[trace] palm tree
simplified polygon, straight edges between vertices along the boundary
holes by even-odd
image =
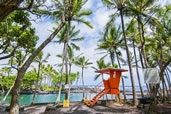
[[[127,6],[130,11],[132,16],[135,16],[138,23],[137,26],[139,34],[140,41],[141,45],[141,53],[143,56],[144,63],[143,67],[143,69],[145,64],[145,68],[149,67],[148,60],[147,62],[147,57],[145,49],[145,41],[146,43],[144,27],[147,23],[150,23],[150,21],[154,21],[154,17],[153,16],[156,12],[159,9],[157,5],[153,4],[157,2],[157,0],[144,0],[140,1],[134,0],[130,0],[132,1],[127,2]]]
[[[104,35],[104,39],[99,41],[102,43],[98,45],[98,49],[102,50],[106,50],[110,55],[111,60],[113,68],[114,66],[115,57],[116,57],[118,62],[119,68],[121,68],[121,67],[118,57],[120,53],[118,52],[120,52],[119,49],[120,47],[123,48],[123,43],[121,38],[121,34],[120,27],[118,27],[117,31],[115,27],[116,26],[109,24],[109,26],[107,23],[106,28]],[[125,86],[124,85],[124,77],[122,77],[122,85],[123,89],[124,101],[126,102]],[[108,22],[110,23],[110,21]]]
[[[61,81],[62,79],[62,74],[64,66],[64,61],[65,63],[66,76],[66,80],[65,84],[68,85],[69,83],[68,64],[67,64],[68,62],[68,51],[67,53],[69,46],[69,44],[75,48],[77,49],[78,47],[73,43],[71,42],[70,44],[70,41],[83,40],[82,36],[81,38],[73,38],[80,32],[78,31],[74,32],[74,30],[75,26],[72,27],[71,25],[71,21],[74,21],[83,23],[91,28],[92,28],[92,27],[89,21],[85,21],[82,17],[83,16],[87,16],[91,14],[92,12],[89,10],[82,10],[82,6],[87,2],[83,0],[75,0],[73,1],[68,1],[69,6],[70,5],[68,10],[72,12],[68,12],[69,17],[70,16],[74,15],[72,13],[76,14],[75,15],[75,16],[68,19],[67,21],[66,28],[65,26],[64,30],[61,35],[63,37],[60,37],[60,41],[58,42],[63,42],[64,44],[63,58],[62,61],[63,61],[62,64],[63,65],[61,71]],[[57,100],[58,104],[60,99],[60,95],[61,85],[60,87],[59,94]],[[67,93],[66,91],[66,98],[65,96],[66,100],[70,99],[68,97],[69,90]],[[63,2],[67,2],[64,0],[63,0]]]
[[[65,62],[66,76],[66,81],[65,83],[68,87],[69,85],[69,77],[71,70],[72,62],[73,62],[72,58],[73,54],[73,49],[78,50],[81,48],[74,43],[80,41],[84,39],[83,37],[77,37],[78,33],[79,35],[80,30],[76,30],[75,32],[75,26],[69,27],[69,30],[68,30],[68,26],[71,26],[72,25],[69,25],[65,27],[62,30],[58,36],[59,40],[58,41],[54,41],[58,43],[63,43],[64,46],[62,55],[56,55],[61,58],[62,58],[62,66],[61,73],[63,73],[64,64]],[[60,97],[60,93],[62,85],[61,86],[62,82],[60,85],[59,93],[57,98],[57,102],[59,103]],[[68,98],[69,100],[69,91],[66,91],[65,97],[67,101]],[[69,66],[69,71],[68,68],[68,64]],[[62,81],[62,77],[61,78],[61,83]],[[60,75],[62,76],[62,74]]]
[[[104,35],[104,38],[100,40],[99,39],[100,44],[98,44],[98,48],[96,49],[101,50],[107,51],[105,52],[107,53],[104,57],[108,55],[109,54],[112,65],[114,68],[114,63],[116,55],[116,50],[118,50],[119,46],[120,48],[122,44],[122,40],[120,36],[121,35],[120,28],[119,26],[117,30],[116,27],[114,25],[109,27],[108,26],[107,30],[104,30],[109,32],[107,33],[102,34]]]
[[[136,91],[134,83],[133,73],[131,64],[129,54],[129,49],[126,36],[125,27],[123,15],[124,14],[125,2],[127,0],[103,0],[104,3],[109,7],[113,8],[114,7],[115,9],[116,7],[119,12],[120,17],[121,21],[122,28],[122,32],[125,44],[126,52],[128,60],[128,64],[130,73],[132,88],[133,96],[133,104],[137,104]]]
[[[130,39],[129,39],[131,43],[132,41],[132,45],[130,46],[133,46],[134,58],[135,64],[137,75],[139,85],[142,98],[143,97],[144,97],[143,91],[140,78],[139,69],[137,57],[136,51],[137,37],[137,31],[135,26],[137,25],[135,25],[136,23],[134,20],[133,22],[130,26],[128,31],[128,35]]]
[[[42,11],[41,9],[42,14],[50,15],[52,14],[55,19],[59,21],[60,24],[59,25],[49,37],[43,42],[42,43],[38,48],[34,50],[32,54],[31,54],[20,68],[18,71],[16,80],[13,88],[12,89],[12,97],[10,105],[10,113],[17,114],[19,113],[19,106],[18,99],[20,90],[20,86],[23,78],[26,71],[29,67],[32,62],[33,62],[34,58],[38,55],[40,51],[46,47],[55,37],[61,29],[65,26],[66,22],[66,20],[72,20],[84,23],[92,27],[88,21],[82,20],[84,19],[80,17],[87,15],[92,13],[90,11],[88,12],[84,10],[81,14],[81,9],[84,4],[85,4],[84,0],[72,0],[71,3],[66,2],[66,0],[63,0],[62,4],[61,1],[56,1],[56,5],[55,2],[54,0],[55,7],[56,6],[56,10],[51,12],[47,11]],[[72,15],[68,15],[72,13]],[[85,15],[82,15],[83,14]]]
[[[109,63],[106,64],[104,61],[104,59],[99,59],[101,60],[96,61],[97,67],[92,66],[92,68],[96,70],[96,71],[101,69],[111,67],[111,64]],[[102,74],[97,74],[94,78],[94,80],[97,80],[100,76]],[[103,77],[102,78],[103,80]]]
[[[39,87],[39,81],[40,75],[41,67],[43,63],[47,63],[48,61],[47,60],[50,56],[50,54],[48,54],[44,59],[43,56],[43,52],[40,52],[38,56],[35,58],[34,62],[38,63],[38,67],[37,76],[37,80],[36,81],[34,93],[33,92],[32,104],[34,104],[34,103],[36,92]]]
[[[82,71],[81,75],[82,74],[81,76],[82,80],[83,94],[83,100],[85,98],[85,94],[84,81],[84,75],[83,77],[84,73],[84,69],[88,68],[89,65],[93,63],[89,62],[89,59],[85,60],[87,59],[83,56],[79,58],[75,63],[77,65],[81,67]]]

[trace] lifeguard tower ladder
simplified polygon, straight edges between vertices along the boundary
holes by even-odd
[[[107,68],[105,69],[104,69],[96,71],[95,72],[103,74],[109,74],[110,76],[108,80],[104,80],[103,78],[104,89],[100,92],[94,97],[92,98],[94,99],[89,100],[86,104],[88,105],[86,106],[92,107],[97,103],[100,98],[106,94],[115,94],[119,95],[120,94],[119,87],[120,79],[122,72],[127,72],[128,70],[121,69]]]

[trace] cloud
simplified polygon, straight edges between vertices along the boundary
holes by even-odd
[[[87,20],[91,22],[93,26],[93,29],[91,29],[85,25],[84,24],[80,24],[74,23],[75,24],[77,29],[80,29],[80,36],[86,37],[85,38],[85,40],[77,43],[80,47],[81,49],[80,51],[76,51],[75,54],[78,55],[81,53],[85,53],[83,55],[93,63],[91,66],[96,66],[96,61],[100,59],[103,55],[97,54],[96,55],[97,51],[95,50],[97,47],[98,41],[100,38],[101,37],[99,33],[103,31],[105,26],[109,19],[109,15],[110,15],[114,12],[111,10],[107,10],[107,8],[103,5],[101,1],[97,0],[88,0],[84,7],[85,9],[89,9],[93,10],[93,14],[91,16],[84,18]],[[51,32],[49,30],[53,29],[51,28],[57,25],[49,21],[42,22],[37,23],[39,24],[33,23],[33,25],[36,29],[36,32],[40,38],[38,44],[38,45],[43,41],[49,36]],[[61,63],[61,59],[57,58],[56,55],[58,54],[62,54],[63,45],[56,44],[52,43],[50,43],[43,51],[46,57],[47,53],[50,53],[51,55],[49,59],[48,64],[52,64],[52,65]],[[100,82],[101,81],[101,77],[99,80],[95,81],[94,82],[94,77],[96,74],[92,68],[90,67],[87,70],[86,68],[84,74],[85,84],[88,85],[94,85]],[[78,71],[81,72],[81,68],[78,68],[80,67],[74,65],[72,69],[74,73]],[[130,80],[130,78],[128,78],[125,85],[131,85]],[[107,62],[109,61],[109,58],[106,58]],[[126,73],[124,74],[129,76],[129,73]],[[118,22],[119,24],[119,19]]]

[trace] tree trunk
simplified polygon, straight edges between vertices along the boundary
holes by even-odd
[[[144,65],[141,52],[140,47],[138,47],[138,50],[140,59],[141,65],[143,69],[145,68]]]
[[[17,7],[25,0],[1,0],[0,3],[0,22],[4,19],[11,13],[17,9]]]
[[[14,85],[14,82],[13,84],[8,91],[1,102],[0,101],[0,105],[3,105],[8,96],[12,89]]]
[[[138,67],[138,63],[136,55],[135,42],[133,39],[133,47],[135,60],[136,65],[136,69],[138,81],[140,89],[141,95],[143,98],[144,96],[143,91],[140,79]]]
[[[69,86],[69,80],[68,67],[68,44],[66,44],[66,50],[65,54],[66,52],[65,59],[65,66],[66,76],[65,85]],[[65,88],[65,100],[68,100],[69,90],[69,88]]]
[[[122,76],[122,84],[123,90],[124,100],[125,104],[127,100],[126,95],[125,89],[124,78]],[[115,51],[118,63],[120,70],[121,68],[121,66],[118,55],[116,51],[116,48]]]
[[[113,68],[114,66],[114,57],[112,52],[110,52],[110,57]]]
[[[84,80],[83,76],[84,68],[82,68],[82,82],[83,94],[83,101],[85,97],[85,89],[84,84]]]
[[[32,100],[32,104],[34,104],[35,100],[34,102],[35,98],[36,92],[38,89],[39,83],[40,71],[41,63],[39,61],[38,70],[37,77],[35,90],[34,91]]]
[[[62,66],[61,70],[60,74],[61,72],[60,81],[58,95],[56,100],[56,104],[60,104],[60,99],[62,87],[62,79],[64,66],[65,62],[64,64],[65,60],[66,52],[66,42],[64,42],[64,46],[62,56]]]
[[[60,24],[56,30],[40,45],[32,54],[26,61],[18,71],[16,80],[13,88],[12,89],[12,97],[10,107],[10,114],[19,114],[19,109],[18,98],[20,90],[20,86],[25,73],[28,68],[34,59],[46,45],[52,41],[52,40],[63,27],[65,24],[66,23],[61,23],[63,24]]]
[[[144,32],[143,28],[144,30],[143,25],[141,21],[139,16],[137,16],[138,26],[139,35],[141,44],[141,52],[143,55],[143,57],[146,69],[148,67],[147,56],[146,58],[145,47],[145,41]]]
[[[134,83],[134,80],[132,68],[130,61],[129,50],[126,37],[125,29],[124,24],[123,13],[122,9],[120,9],[120,13],[122,26],[123,35],[126,49],[127,56],[128,62],[130,73],[131,80],[132,86],[133,100],[133,104],[136,105],[137,104],[136,91]]]

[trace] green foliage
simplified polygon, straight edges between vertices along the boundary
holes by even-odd
[[[41,88],[42,91],[56,91],[57,89],[57,87],[52,87],[54,86],[50,87],[46,85],[42,85]]]
[[[90,65],[94,63],[90,62],[89,63],[89,59],[85,60],[87,59],[83,56],[81,58],[80,56],[76,62],[75,60],[75,64],[81,67],[82,68],[86,68]]]
[[[31,27],[31,24],[29,18],[29,14],[27,12],[21,11],[17,11],[15,12],[14,12],[9,16],[2,22],[0,22],[0,27],[1,25],[0,32],[0,45],[2,45],[0,49],[3,52],[0,54],[7,54],[7,55],[11,53],[16,50],[26,49],[24,50],[31,53],[33,51],[35,46],[38,39],[38,38],[35,34],[35,29]]]
[[[105,33],[103,33],[103,38],[99,40],[98,48],[97,49],[101,51],[106,51],[103,53],[106,53],[103,58],[107,56],[108,55],[109,55],[112,65],[114,65],[115,58],[117,53],[118,53],[119,50],[117,50],[121,47],[123,47],[123,41],[122,43],[123,39],[121,38],[121,34],[120,27],[118,27],[118,30],[114,25],[110,25],[112,26],[107,27],[105,31],[108,31]]]
[[[52,81],[53,85],[57,86],[60,82],[60,75],[59,74],[57,75],[53,77],[52,76]],[[76,80],[79,75],[79,72],[75,73],[71,73],[69,76],[69,79],[71,83]],[[63,73],[62,79],[62,83],[65,83],[66,77],[65,75],[67,74]]]
[[[22,83],[21,87],[22,85],[22,89],[27,90],[31,90],[35,87],[35,83],[37,79],[37,74],[36,69],[34,69],[28,72],[24,75],[24,79],[23,79]],[[40,79],[39,78],[39,80],[40,80]]]
[[[8,89],[12,86],[15,80],[16,76],[4,76],[2,80],[2,86],[3,86]]]

